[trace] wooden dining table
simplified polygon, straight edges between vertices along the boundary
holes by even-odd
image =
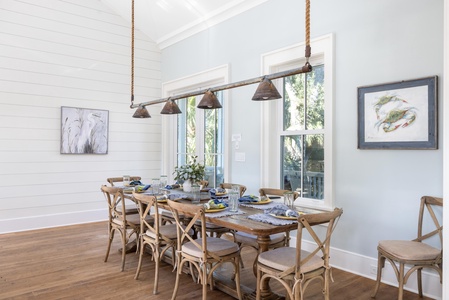
[[[240,231],[257,236],[257,242],[259,246],[259,252],[269,251],[270,235],[277,233],[289,232],[297,229],[297,223],[295,222],[285,225],[274,225],[254,220],[248,219],[248,216],[263,213],[263,210],[241,205],[240,204],[239,209],[243,213],[220,217],[214,217],[213,214],[207,213],[206,216],[206,221],[236,231]],[[235,291],[232,287],[232,283],[231,278],[224,278],[219,276],[216,280],[216,287],[226,293],[237,298]],[[262,299],[278,299],[279,297],[271,291],[268,281],[265,281],[263,286],[261,288],[261,293]],[[244,299],[255,299],[255,290],[243,285],[241,287],[244,294]],[[164,209],[168,210],[170,209],[166,201],[158,201],[158,207]],[[200,205],[205,203],[211,198],[203,194],[201,198],[201,203]],[[187,198],[176,200],[178,201],[187,203],[191,203],[191,200]],[[132,194],[125,194],[125,197],[133,200]],[[272,200],[275,201],[279,201],[279,204],[284,203],[278,200]],[[195,206],[199,204],[191,204]]]

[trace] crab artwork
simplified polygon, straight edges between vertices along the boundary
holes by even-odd
[[[404,105],[409,103],[405,100],[395,96],[384,95],[373,105],[376,115],[378,121],[376,122],[375,126],[379,131],[380,127],[386,133],[394,131],[401,127],[402,128],[408,127],[410,125],[416,120],[417,116],[417,110],[413,107],[408,107]]]

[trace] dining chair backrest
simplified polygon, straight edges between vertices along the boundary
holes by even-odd
[[[322,261],[324,269],[329,269],[329,257],[331,237],[334,230],[343,212],[342,208],[335,208],[333,212],[329,212],[314,214],[306,214],[298,216],[298,224],[296,250],[295,277],[300,279],[303,272],[300,268],[317,255],[322,258],[323,262]],[[302,251],[302,238],[304,230],[310,235],[313,240],[313,250],[311,250],[309,245],[307,252]],[[325,235],[320,234],[315,230],[319,224],[327,224],[327,229]]]
[[[226,189],[232,189],[232,187],[236,185],[239,186],[239,196],[242,197],[247,189],[245,185],[230,183],[221,183],[220,186],[221,188]]]
[[[192,242],[198,250],[203,253],[203,261],[206,262],[208,257],[212,257],[215,259],[220,260],[220,257],[211,252],[207,251],[207,238],[201,238],[201,244],[192,236],[190,234],[195,227],[194,226],[197,221],[201,222],[201,237],[206,237],[206,229],[205,210],[203,206],[199,206],[186,203],[182,203],[170,200],[167,200],[168,204],[172,211],[177,225],[178,235],[178,249],[181,249],[181,245],[187,242]],[[179,217],[179,213],[187,215],[191,218],[187,224],[184,222],[183,224]]]
[[[434,208],[443,206],[443,199],[441,198],[429,196],[423,196],[421,199],[419,216],[418,225],[418,233],[417,237],[414,241],[422,242],[438,234],[441,251],[442,256],[443,236],[443,227],[440,223],[440,221],[436,215]],[[422,232],[425,229],[423,225],[424,223],[424,218],[426,214],[426,210],[432,221],[434,225],[433,230],[427,229],[426,232]]]
[[[107,178],[108,183],[112,186],[114,186],[114,183],[121,182],[123,182],[123,177],[110,177],[112,178]],[[139,176],[130,176],[130,181],[140,181],[141,179],[141,177]]]
[[[126,224],[126,213],[124,213],[126,210],[126,202],[123,193],[123,189],[116,187],[110,187],[103,185],[101,189],[106,199],[108,206],[109,221],[115,223],[122,224]]]
[[[149,195],[133,192],[133,197],[137,203],[140,219],[140,234],[144,234],[148,231],[154,234],[156,244],[159,244],[159,240],[163,239],[168,242],[171,240],[160,235],[160,222],[158,204],[156,196]],[[149,220],[147,217],[150,213],[151,212],[153,219]]]
[[[269,198],[269,195],[282,196],[285,194],[283,193],[291,192],[293,191],[288,190],[279,189],[273,188],[260,188],[259,191],[260,196],[268,196]],[[295,191],[292,192],[294,193],[294,199],[296,199],[299,195],[299,193]]]

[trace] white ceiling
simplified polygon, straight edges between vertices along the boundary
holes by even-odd
[[[135,28],[143,32],[159,45],[161,49],[166,47],[202,30],[206,29],[265,2],[269,0],[135,0]],[[131,0],[99,0],[126,20],[131,22]]]

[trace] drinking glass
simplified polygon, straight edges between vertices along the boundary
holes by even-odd
[[[284,195],[284,204],[290,208],[288,209],[294,209],[294,193],[290,191],[291,192],[285,192]]]
[[[167,177],[167,175],[161,175],[160,180],[160,184],[161,188],[165,188],[168,182]]]
[[[151,186],[154,194],[159,194],[160,192],[160,179],[158,178],[153,178],[152,181]]]
[[[192,196],[192,204],[199,204],[201,199],[200,194],[200,186],[196,184],[193,184],[191,188]]]
[[[232,212],[238,212],[239,204],[239,193],[234,191],[235,190],[231,190],[228,194],[229,201],[228,199],[229,211]]]
[[[239,194],[240,197],[240,186],[235,184],[231,186],[233,192],[235,192]]]
[[[130,175],[123,175],[123,185],[125,186],[129,186],[130,184]]]

